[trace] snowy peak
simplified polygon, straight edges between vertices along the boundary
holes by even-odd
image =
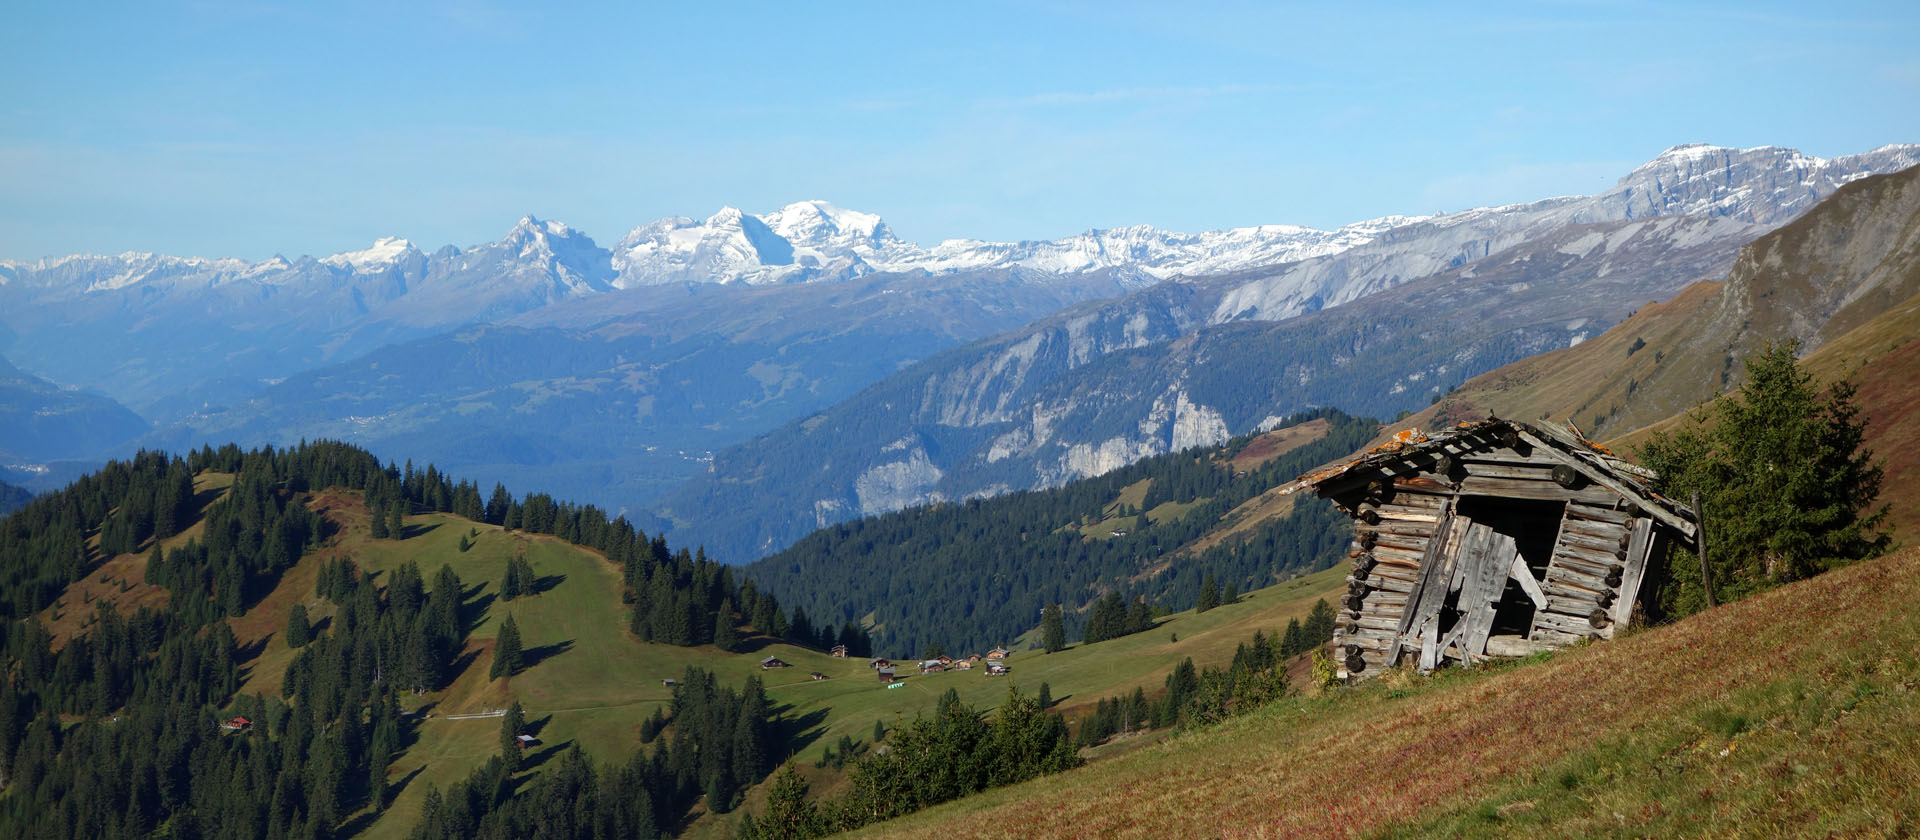
[[[1625,219],[1673,215],[1703,215],[1729,217],[1756,224],[1775,224],[1790,220],[1845,183],[1868,175],[1896,171],[1920,163],[1920,145],[1890,145],[1862,154],[1829,159],[1807,155],[1796,149],[1768,146],[1741,149],[1703,144],[1685,144],[1670,148],[1622,178],[1612,190],[1595,197],[1593,212],[1604,214],[1618,213]]]
[[[423,254],[407,239],[395,237],[383,237],[376,240],[370,248],[364,250],[344,252],[323,258],[319,262],[323,264],[357,273],[368,273],[382,271],[392,266],[417,256],[424,258]],[[290,264],[283,258],[277,256],[257,265],[255,273],[283,269]]]
[[[702,222],[676,216],[633,229],[616,247],[614,260],[622,288],[676,282],[741,282],[753,284],[839,280],[876,271],[946,273],[981,269],[1025,270],[1066,275],[1113,269],[1140,284],[1167,277],[1241,270],[1332,253],[1370,240],[1384,231],[1408,221],[1405,217],[1368,221],[1329,231],[1290,225],[1267,225],[1195,234],[1162,231],[1147,225],[1094,230],[1057,240],[994,242],[966,239],[947,240],[930,249],[899,239],[879,215],[843,209],[825,201],[808,199],[757,217],[728,206]]]
[[[522,218],[500,242],[470,250],[469,255],[484,253],[486,257],[476,262],[485,266],[499,260],[502,273],[525,277],[529,271],[536,277],[543,276],[560,289],[569,292],[604,291],[610,289],[615,276],[610,253],[596,244],[589,236],[558,221],[543,221],[529,214]],[[477,261],[470,257],[465,263],[470,266]]]
[[[902,244],[878,215],[846,210],[823,201],[809,200],[790,204],[761,218],[771,230],[797,247],[810,248],[824,252],[837,250],[876,253],[887,251]]]

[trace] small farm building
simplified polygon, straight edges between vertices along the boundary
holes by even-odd
[[[1629,619],[1662,552],[1693,549],[1698,528],[1694,511],[1651,490],[1652,472],[1614,456],[1568,427],[1494,419],[1427,436],[1411,429],[1361,456],[1323,467],[1282,487],[1282,494],[1311,488],[1355,518],[1350,583],[1333,639],[1341,677],[1365,679],[1404,662],[1429,671],[1449,661],[1470,663],[1492,656],[1516,656],[1590,639],[1610,639]]]

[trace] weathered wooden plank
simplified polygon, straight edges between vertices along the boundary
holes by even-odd
[[[1379,577],[1369,579],[1366,583],[1374,589],[1382,591],[1401,593],[1411,592],[1416,587],[1416,582],[1398,578]]]
[[[1585,598],[1570,598],[1556,595],[1549,596],[1545,605],[1538,612],[1544,612],[1560,614],[1570,616],[1583,616],[1588,614],[1594,609],[1599,608],[1598,602],[1594,600]]]
[[[1627,561],[1622,573],[1622,582],[1613,609],[1614,624],[1624,626],[1629,623],[1648,561],[1653,549],[1655,537],[1652,530],[1652,519],[1640,519],[1635,524],[1627,553]]]
[[[1582,600],[1596,604],[1605,598],[1608,593],[1603,590],[1595,590],[1566,581],[1550,578],[1541,582],[1541,590],[1550,598]]]
[[[1537,466],[1549,469],[1559,461],[1534,455],[1525,455],[1511,450],[1496,449],[1462,454],[1456,458],[1456,462],[1470,467],[1477,464],[1529,466]]]
[[[1490,635],[1487,641],[1485,652],[1487,656],[1512,657],[1520,657],[1551,649],[1555,646],[1536,641],[1531,641],[1521,635]]]
[[[1582,504],[1569,504],[1568,513],[1575,518],[1579,519],[1623,525],[1635,519],[1634,515],[1627,511],[1618,510],[1611,507]]]
[[[1606,501],[1613,498],[1613,493],[1602,488],[1591,486],[1576,490],[1569,490],[1551,482],[1534,482],[1504,479],[1493,479],[1470,476],[1462,481],[1460,491],[1461,495],[1485,495],[1544,501],[1582,500],[1587,501]]]
[[[1484,650],[1485,641],[1491,629],[1496,613],[1496,604],[1504,592],[1513,564],[1517,562],[1524,564],[1519,555],[1515,540],[1510,535],[1498,534],[1492,540],[1477,569],[1471,602],[1464,592],[1460,604],[1469,609],[1461,627],[1461,640],[1467,656],[1480,655]]]
[[[1382,510],[1376,511],[1382,521],[1397,522],[1416,522],[1437,523],[1439,519],[1438,515],[1433,513],[1419,513],[1411,512],[1402,509],[1392,511]]]
[[[1432,671],[1438,664],[1439,645],[1438,616],[1436,615],[1423,622],[1418,635],[1421,643],[1419,656],[1418,669],[1422,672]]]
[[[1391,501],[1380,503],[1375,506],[1384,512],[1397,510],[1409,512],[1432,512],[1438,510],[1450,497],[1435,496],[1420,494],[1408,494],[1404,498],[1397,496]]]
[[[1525,559],[1516,553],[1510,567],[1510,577],[1518,583],[1520,587],[1534,602],[1537,608],[1544,608],[1547,597],[1540,587],[1539,581],[1533,574]]]
[[[1597,635],[1598,631],[1586,619],[1548,612],[1536,614],[1535,628],[1549,630],[1575,637],[1577,639]]]
[[[1389,535],[1400,535],[1426,538],[1432,536],[1433,530],[1430,526],[1402,523],[1384,523],[1374,526],[1361,526],[1355,529],[1357,533],[1364,531],[1370,531],[1382,537]]]
[[[1584,574],[1568,568],[1563,563],[1549,567],[1547,580],[1561,586],[1573,586],[1598,592],[1610,592],[1615,588],[1606,584],[1605,578]]]
[[[1403,552],[1413,555],[1416,559],[1419,554],[1424,551],[1428,537],[1424,535],[1417,537],[1402,535],[1392,535],[1381,537],[1375,541],[1373,548]]]
[[[1362,618],[1349,621],[1348,627],[1350,633],[1358,632],[1366,630],[1373,630],[1391,634],[1395,626],[1393,621],[1387,618],[1363,616]]]
[[[1417,571],[1411,568],[1381,564],[1374,564],[1366,571],[1364,578],[1356,569],[1354,577],[1368,580],[1379,579],[1385,579],[1399,581],[1411,584],[1417,582],[1418,576]]]
[[[1624,562],[1623,551],[1610,551],[1569,544],[1563,541],[1555,546],[1554,553],[1556,557],[1564,556],[1594,564],[1609,566],[1618,565]]]
[[[1401,549],[1377,544],[1372,552],[1376,560],[1384,561],[1389,560],[1396,560],[1407,563],[1419,563],[1424,553],[1424,546],[1419,551]]]
[[[1572,556],[1556,554],[1552,561],[1553,565],[1580,574],[1603,579],[1607,577],[1623,565],[1618,562],[1598,562]]]
[[[1552,470],[1554,464],[1524,465],[1484,463],[1466,461],[1461,468],[1467,477],[1491,479],[1535,481],[1553,481]]]
[[[1369,619],[1379,619],[1389,621],[1388,630],[1397,630],[1398,619],[1405,606],[1404,598],[1389,598],[1387,593],[1375,593],[1363,607],[1356,618]]]
[[[1606,472],[1544,443],[1527,431],[1520,430],[1521,438],[1535,445],[1536,449],[1571,464],[1590,480],[1632,501],[1648,514],[1686,536],[1692,537],[1696,530],[1693,524],[1645,496],[1645,491],[1631,487]]]
[[[1624,532],[1617,537],[1610,538],[1589,536],[1569,529],[1560,534],[1559,546],[1574,546],[1617,555],[1625,550],[1629,536]]]
[[[1464,583],[1467,569],[1475,563],[1483,549],[1486,535],[1491,533],[1487,527],[1479,523],[1469,521],[1457,547],[1450,552],[1452,560],[1446,578],[1446,590],[1451,593],[1457,593]]]
[[[1537,643],[1543,643],[1551,647],[1565,647],[1576,643],[1584,639],[1584,635],[1568,633],[1549,628],[1536,627],[1530,635],[1530,639]]]
[[[1629,525],[1596,520],[1573,518],[1566,524],[1565,531],[1572,533],[1576,533],[1589,538],[1618,540],[1626,538],[1630,532]]]
[[[1394,643],[1387,652],[1386,661],[1390,663],[1397,660],[1402,642],[1409,628],[1429,614],[1437,614],[1446,594],[1443,583],[1436,583],[1436,579],[1444,581],[1441,558],[1445,556],[1447,543],[1452,539],[1454,500],[1450,498],[1444,502],[1436,522],[1435,534],[1421,560],[1423,575],[1410,594],[1410,606],[1404,610]]]

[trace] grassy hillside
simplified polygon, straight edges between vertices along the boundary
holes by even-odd
[[[1920,550],[1910,549],[1612,642],[1498,667],[1446,672],[1426,680],[1399,676],[1315,698],[1283,702],[1206,731],[1177,738],[1083,769],[987,793],[871,828],[858,836],[901,838],[1440,836],[1896,836],[1911,832],[1920,801],[1920,575]]]
[[[869,742],[875,720],[894,725],[932,707],[950,687],[970,704],[991,709],[1013,684],[1030,693],[1046,682],[1067,714],[1142,685],[1153,692],[1182,657],[1222,666],[1253,632],[1278,633],[1290,619],[1302,618],[1315,599],[1336,597],[1344,573],[1332,569],[1253,593],[1205,614],[1179,613],[1166,618],[1152,631],[1049,655],[1018,653],[1010,679],[989,679],[980,671],[905,676],[901,688],[884,689],[863,660],[840,659],[762,638],[750,638],[743,653],[640,642],[628,632],[619,570],[598,553],[543,535],[531,535],[440,513],[407,516],[405,540],[372,540],[367,507],[358,492],[331,490],[313,494],[306,503],[336,526],[331,537],[284,574],[276,587],[230,623],[247,658],[241,693],[279,694],[286,666],[297,653],[282,639],[289,609],[301,603],[321,628],[337,608],[314,592],[321,563],[348,556],[377,579],[411,560],[428,572],[450,564],[468,590],[467,602],[480,611],[454,679],[445,690],[418,697],[402,695],[403,704],[426,714],[418,729],[419,740],[395,761],[388,778],[402,785],[384,816],[363,815],[359,837],[405,837],[429,788],[463,780],[498,750],[499,718],[454,719],[520,702],[545,745],[530,764],[577,744],[596,760],[612,762],[640,749],[639,723],[671,698],[661,679],[679,677],[689,664],[713,671],[732,685],[758,674],[795,728],[798,759],[821,785],[833,785],[835,775],[809,766],[843,735]],[[95,600],[105,599],[125,610],[164,601],[167,591],[143,583],[145,554],[117,556],[71,588],[41,617],[61,636],[82,630]],[[520,628],[530,668],[510,679],[488,679],[496,628],[510,610]],[[537,594],[507,602],[497,600],[509,556],[525,555],[541,578]],[[205,473],[196,482],[202,506],[216,502],[233,477]],[[695,819],[688,836],[726,836],[730,817]],[[772,654],[794,667],[762,672],[757,663]],[[176,544],[198,535],[198,524],[166,542]]]

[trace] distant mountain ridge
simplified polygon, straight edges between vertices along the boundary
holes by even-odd
[[[664,500],[663,514],[685,530],[677,536],[735,561],[778,549],[815,527],[911,505],[1048,486],[1118,468],[1142,458],[1263,428],[1283,415],[1323,405],[1377,417],[1415,410],[1473,374],[1597,335],[1644,302],[1725,273],[1742,246],[1855,179],[1920,163],[1920,146],[1888,146],[1865,154],[1826,160],[1775,147],[1738,150],[1683,145],[1637,168],[1607,192],[1420,219],[1343,251],[1260,270],[1162,283],[1115,300],[1083,304],[1009,333],[943,353],[876,384],[843,404],[715,456],[713,473],[695,478]]]

